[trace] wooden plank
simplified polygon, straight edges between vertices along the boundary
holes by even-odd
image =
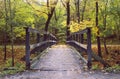
[[[42,49],[42,48],[46,48],[56,43],[56,41],[52,41],[50,40],[42,43],[38,46],[37,46],[30,51],[32,53],[34,53]]]

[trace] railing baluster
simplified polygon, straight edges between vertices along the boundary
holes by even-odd
[[[80,34],[80,43],[82,43],[83,45],[84,41],[84,34]]]
[[[81,39],[81,34],[78,34],[78,42],[82,42],[80,41]]]
[[[76,34],[76,41],[79,42],[79,34]]]

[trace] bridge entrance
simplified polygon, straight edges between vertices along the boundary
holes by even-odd
[[[94,59],[99,61],[105,66],[110,66],[107,63],[98,56],[93,53],[91,47],[91,28],[88,28],[84,29],[84,30],[73,33],[69,36],[66,39],[66,45],[63,45],[63,47],[59,46],[61,45],[56,45],[57,48],[53,49],[55,50],[55,52],[50,50],[48,50],[48,52],[50,51],[50,53],[56,53],[56,54],[60,52],[59,56],[60,55],[59,61],[63,61],[65,60],[61,60],[65,58],[60,56],[62,56],[66,53],[63,52],[68,52],[65,54],[69,54],[68,53],[78,51],[79,53],[80,58],[83,59],[84,63],[86,63],[86,64],[89,70],[90,68],[91,70],[92,64],[92,58],[94,58]],[[31,64],[32,66],[31,62],[30,55],[34,53],[39,52],[36,54],[39,54],[42,49],[42,51],[45,50],[46,48],[50,48],[52,45],[57,44],[57,40],[58,41],[56,37],[52,34],[48,32],[39,32],[38,30],[30,28],[25,28],[26,30],[26,69],[31,69]],[[30,40],[31,34],[36,34],[36,42],[34,44],[30,44]],[[87,56],[87,59],[86,59],[81,55],[81,51],[82,52],[85,51]],[[69,45],[70,45],[76,49],[74,50],[69,47]],[[46,40],[41,40],[44,39],[44,34],[47,37]],[[51,58],[51,54],[49,57]],[[87,34],[86,35],[86,36],[83,35]],[[83,38],[86,37],[86,39]],[[56,56],[55,59],[56,61]],[[64,50],[65,49],[67,50]]]

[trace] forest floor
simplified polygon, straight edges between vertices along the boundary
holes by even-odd
[[[3,61],[4,57],[4,54],[3,49],[0,45],[0,76],[8,74],[12,74],[22,71],[26,70],[25,69],[25,62],[23,56],[24,58],[25,52],[25,47],[23,46],[16,46],[14,47],[14,51],[15,55],[14,53],[15,59],[15,67],[11,67],[11,56],[12,58],[11,54],[11,50],[10,46],[7,46],[7,60],[5,61]],[[102,44],[102,49],[103,59],[111,65],[113,67],[107,68],[105,69],[102,64],[96,61],[93,62],[93,68],[91,69],[104,72],[106,72],[119,73],[120,71],[120,45],[109,45],[107,46],[109,54],[106,54],[104,48]],[[97,48],[96,45],[92,45],[92,48],[94,52],[97,52]],[[36,55],[32,55],[32,56],[31,58],[35,56]]]
[[[1,79],[119,79],[120,77],[119,73],[115,74],[116,73],[111,73],[99,71],[95,71],[91,70],[89,71],[84,68],[86,66],[82,61],[80,58],[79,54],[73,49],[69,46],[65,45],[56,45],[49,48],[45,51],[46,53],[44,54],[37,60],[36,61],[32,67],[32,70],[28,71],[26,71],[12,75],[8,75],[8,76],[1,77]]]

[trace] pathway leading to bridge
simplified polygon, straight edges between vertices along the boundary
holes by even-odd
[[[27,71],[13,75],[3,77],[2,79],[119,79],[120,77],[120,75],[116,74],[107,74],[100,72],[96,72],[86,71],[86,73],[83,69],[84,65],[78,54],[74,49],[69,46],[65,45],[56,45],[52,46],[53,47],[47,49],[43,55],[37,60],[32,68],[34,70]]]

